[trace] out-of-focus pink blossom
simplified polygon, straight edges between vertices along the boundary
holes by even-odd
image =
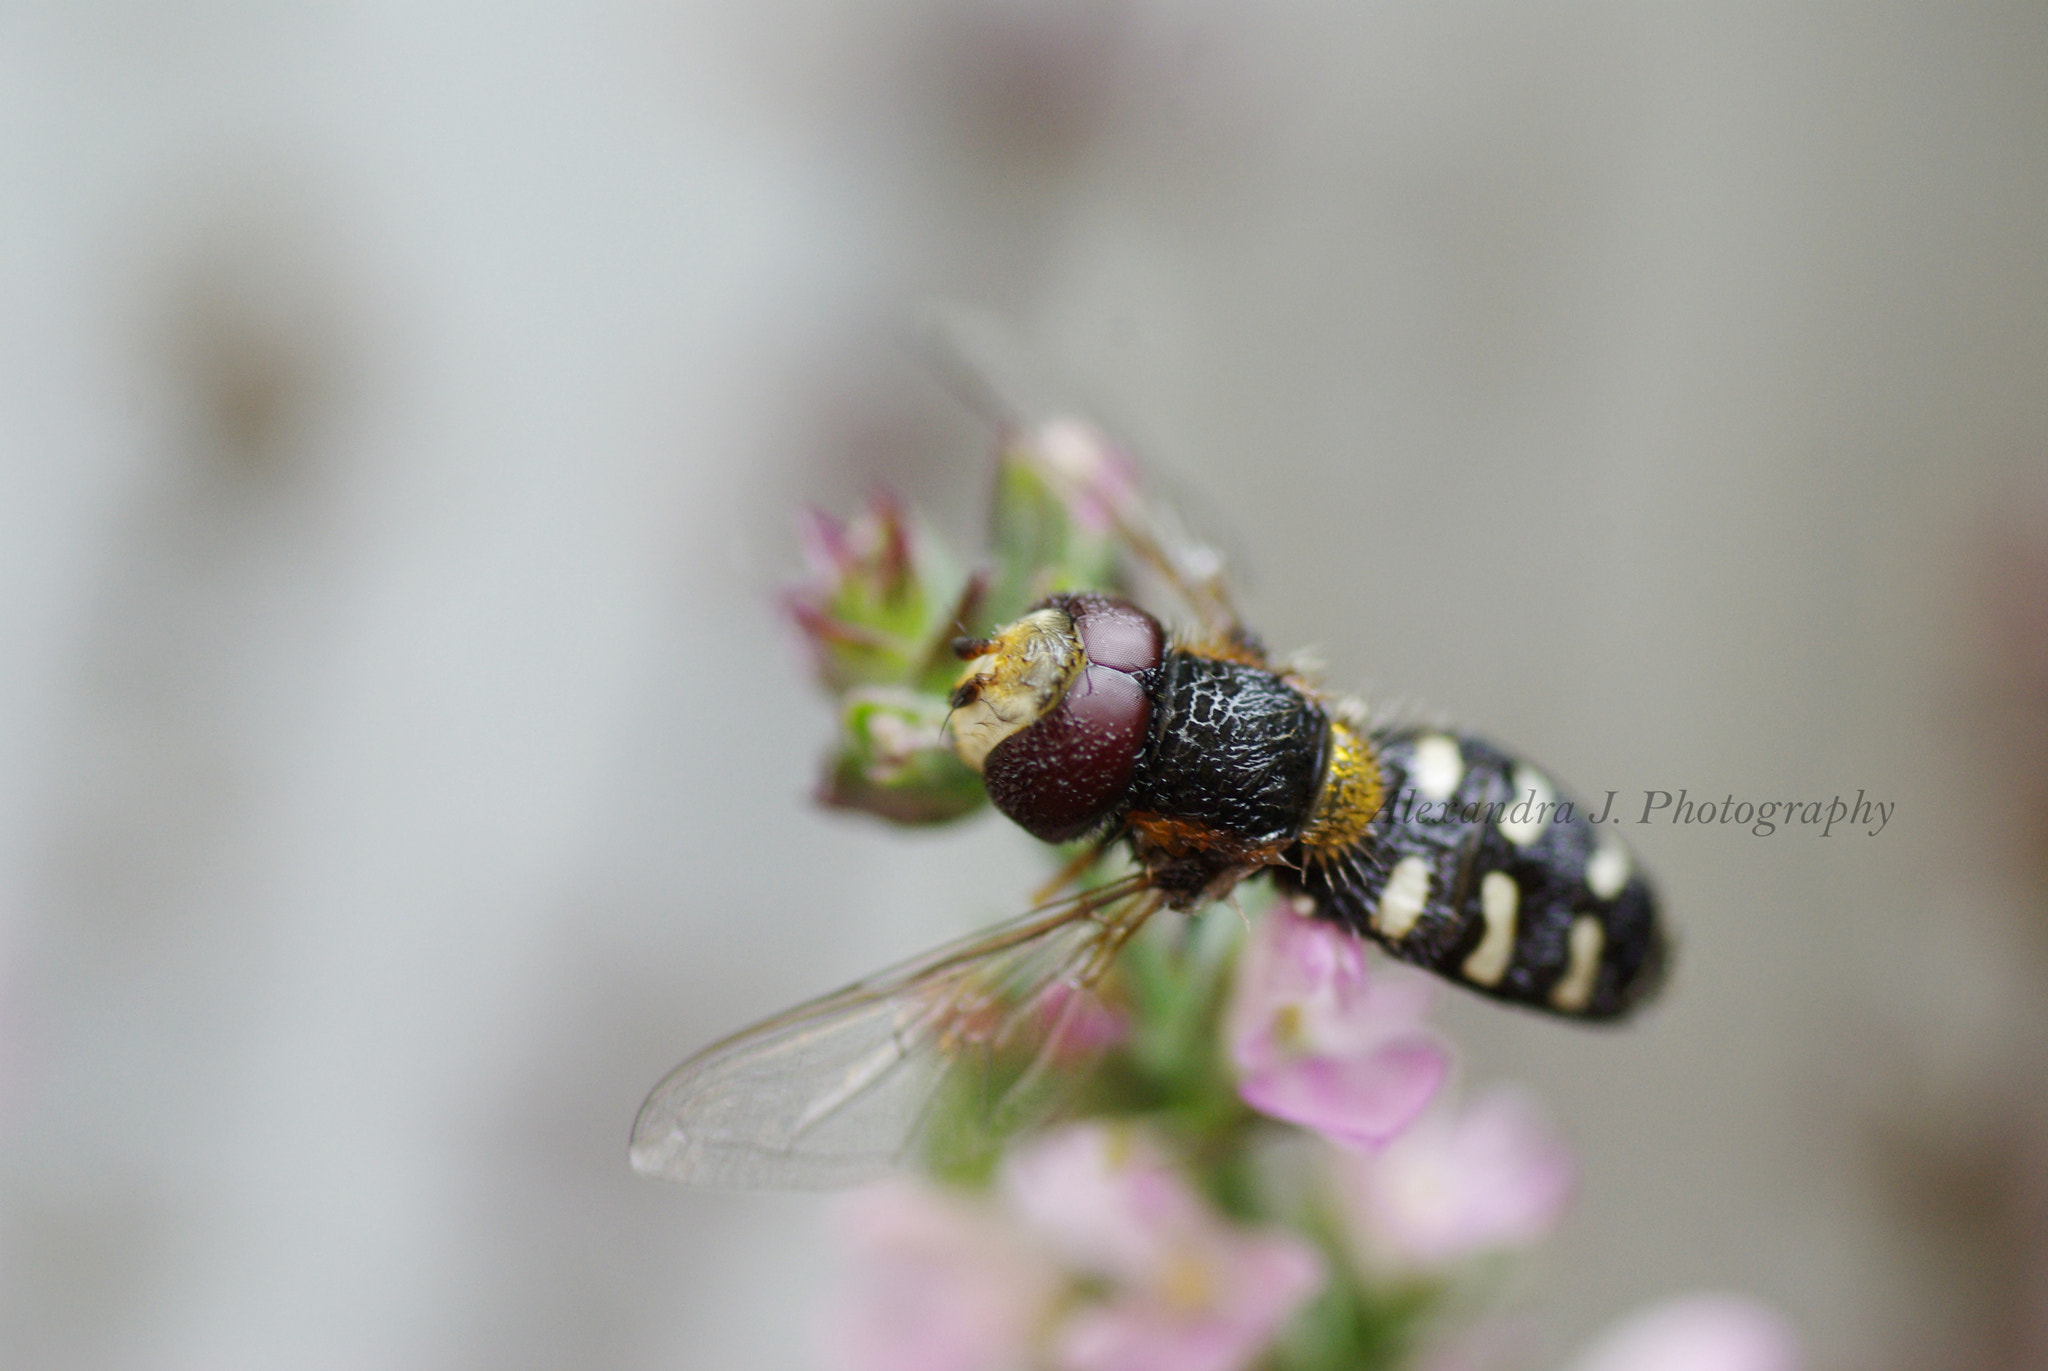
[[[1314,1130],[1349,1148],[1371,1148],[1399,1134],[1422,1112],[1448,1070],[1449,1054],[1440,1040],[1420,1022],[1430,994],[1415,978],[1385,975],[1369,977],[1361,940],[1283,900],[1268,911],[1243,951],[1230,1019],[1230,1041],[1242,1099],[1259,1111]]]
[[[802,632],[821,682],[835,693],[859,685],[903,684],[931,616],[929,597],[918,572],[909,524],[903,509],[892,497],[877,494],[857,517],[847,523],[821,511],[805,510],[797,529],[810,576],[784,594],[784,607]]]
[[[899,591],[910,573],[909,538],[903,508],[893,496],[877,493],[851,524],[816,508],[800,511],[798,526],[800,547],[814,584],[828,592],[846,579],[858,577],[870,582],[873,590],[884,595]]]
[[[847,1255],[848,1284],[839,1297],[826,1330],[828,1355],[845,1371],[1019,1371],[1030,1364],[1030,1350],[1067,1279],[1054,1258],[990,1203],[908,1181],[888,1182],[852,1196],[842,1213],[839,1240]]]
[[[832,1356],[847,1371],[986,1371],[1045,1366],[1062,1371],[1237,1371],[1257,1360],[1285,1322],[1324,1282],[1323,1264],[1313,1245],[1286,1233],[1236,1228],[1191,1190],[1153,1142],[1132,1128],[1097,1123],[1072,1126],[1024,1144],[1005,1158],[993,1199],[974,1198],[908,1182],[886,1184],[857,1196],[841,1229],[851,1260],[850,1282],[829,1332]]]
[[[1076,523],[1090,533],[1104,533],[1131,517],[1138,507],[1137,468],[1094,426],[1076,419],[1054,419],[1041,424],[1024,439],[1020,451],[1036,463],[1063,499]]]
[[[1796,1337],[1785,1319],[1769,1307],[1753,1299],[1730,1295],[1702,1294],[1673,1299],[1643,1309],[1604,1334],[1569,1367],[1567,1371],[1798,1371],[1801,1361]]]
[[[1207,586],[1217,581],[1224,567],[1220,554],[1168,519],[1162,524],[1162,510],[1148,505],[1141,495],[1138,466],[1099,429],[1084,421],[1064,417],[1045,422],[1023,436],[1013,451],[1035,468],[1060,499],[1078,528],[1093,535],[1115,533],[1128,543],[1145,545],[1150,556],[1163,560],[1183,582]]]
[[[1568,1200],[1573,1180],[1572,1159],[1522,1095],[1500,1090],[1477,1100],[1458,1112],[1436,1111],[1376,1154],[1347,1156],[1340,1165],[1340,1179],[1361,1259],[1375,1269],[1431,1270],[1486,1251],[1531,1244],[1550,1233]]]
[[[1086,1062],[1099,1053],[1124,1041],[1129,1036],[1130,1026],[1126,1016],[1094,994],[1066,983],[1059,983],[1047,989],[1035,1009],[1048,1030],[1057,1034],[1051,1041],[1055,1061],[1062,1063]]]
[[[1313,1249],[1300,1241],[1276,1234],[1239,1234],[1199,1255],[1190,1253],[1164,1274],[1164,1283],[1123,1294],[1075,1313],[1054,1337],[1053,1362],[1064,1371],[1232,1371],[1255,1363],[1291,1314],[1321,1287],[1325,1273]]]
[[[1208,1218],[1207,1208],[1135,1127],[1088,1122],[1059,1129],[1020,1145],[1004,1161],[1000,1183],[1007,1206],[1071,1268],[1120,1281],[1141,1281],[1164,1266],[1181,1236],[1200,1227]]]
[[[1109,1285],[1106,1298],[1079,1306],[1052,1335],[1051,1362],[1065,1371],[1228,1371],[1254,1361],[1286,1320],[1324,1281],[1322,1262],[1312,1246],[1288,1234],[1235,1229],[1194,1193],[1141,1132],[1109,1124],[1082,1124],[1058,1131],[1018,1149],[1005,1163],[1000,1187],[1010,1208],[1071,1270]]]

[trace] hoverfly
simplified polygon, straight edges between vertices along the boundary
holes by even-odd
[[[689,1058],[656,1087],[637,1116],[630,1155],[637,1170],[687,1184],[817,1186],[868,1180],[902,1163],[949,1084],[995,1082],[991,1110],[1023,1102],[1102,1011],[1090,993],[1124,946],[1158,910],[1198,911],[1255,875],[1393,955],[1488,996],[1575,1020],[1616,1020],[1659,985],[1668,951],[1652,891],[1625,848],[1533,768],[1475,738],[1436,727],[1373,722],[1359,703],[1326,697],[1309,679],[1272,660],[1234,612],[1213,559],[1174,546],[1134,502],[1116,513],[1115,537],[1183,600],[1198,626],[1177,636],[1132,601],[1098,593],[1052,594],[1012,622],[952,644],[962,663],[945,728],[954,754],[980,775],[993,805],[1040,840],[1086,844],[1056,897],[1021,916],[742,1031]],[[1097,885],[1080,885],[1082,871],[1120,851],[1129,869]]]

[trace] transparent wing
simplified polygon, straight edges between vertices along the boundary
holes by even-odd
[[[993,1133],[1020,1126],[1058,1101],[1044,1079],[1060,1057],[1085,1051],[1091,1016],[1102,1012],[1091,990],[1118,950],[1164,901],[1141,872],[1058,901],[739,1032],[686,1060],[656,1087],[638,1114],[630,1154],[636,1170],[683,1184],[730,1187],[825,1188],[876,1178],[912,1159],[932,1128],[971,1117]]]

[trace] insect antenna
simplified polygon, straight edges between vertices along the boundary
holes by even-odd
[[[990,574],[984,569],[977,569],[969,575],[950,615],[944,622],[955,631],[950,637],[942,630],[935,634],[924,660],[917,669],[920,677],[934,674],[954,660],[966,661],[986,650],[986,642],[971,637],[968,625],[976,619],[987,594]],[[968,647],[975,648],[971,653],[962,650]]]

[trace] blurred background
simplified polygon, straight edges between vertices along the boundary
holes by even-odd
[[[645,1089],[710,1037],[1016,908],[1041,858],[1000,820],[910,836],[807,804],[829,723],[772,599],[798,568],[791,513],[895,488],[971,550],[990,478],[989,436],[896,341],[931,299],[982,310],[1058,399],[1118,427],[1238,557],[1247,613],[1277,648],[1315,647],[1336,683],[1441,712],[1540,760],[1578,790],[1817,800],[1862,789],[1898,806],[1883,833],[1630,828],[1683,940],[1667,1001],[1638,1029],[1588,1034],[1457,997],[1442,1008],[1471,1080],[1523,1079],[1546,1101],[1583,1161],[1580,1205],[1517,1282],[1533,1369],[1645,1299],[1702,1287],[1760,1295],[1792,1317],[1819,1368],[2048,1367],[2048,79],[2048,10],[2028,5],[1167,5],[1072,1],[496,6],[14,3],[0,10],[0,1326],[0,1362],[23,1368],[802,1368],[828,1263],[824,1198],[683,1193],[629,1173],[624,1135]]]

